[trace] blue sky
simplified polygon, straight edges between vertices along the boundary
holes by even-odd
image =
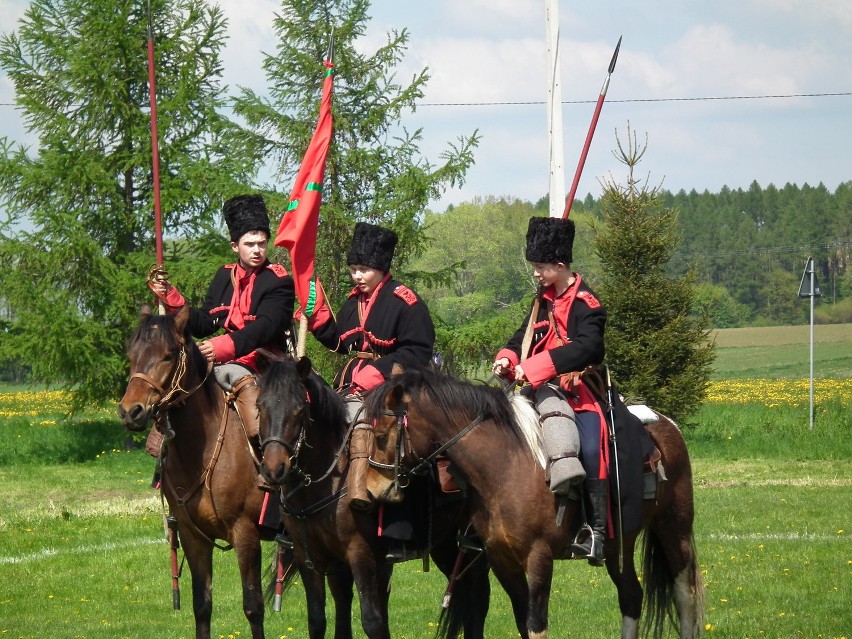
[[[637,174],[668,190],[746,188],[756,179],[762,186],[821,182],[832,190],[852,177],[852,96],[761,98],[757,96],[852,93],[852,2],[845,0],[719,0],[712,2],[602,0],[598,2],[560,2],[562,91],[566,188],[570,184],[615,42],[623,35],[622,47],[577,195],[600,194],[602,180],[625,181],[625,168],[615,160],[616,130],[624,141],[628,123],[649,146]],[[376,47],[392,27],[410,30],[409,52],[399,71],[401,79],[428,65],[432,77],[421,107],[402,123],[408,128],[424,128],[423,155],[434,163],[449,142],[478,128],[483,138],[465,185],[432,204],[435,209],[485,196],[513,196],[535,201],[548,190],[544,0],[379,0],[372,2],[372,19],[363,47]],[[264,90],[261,52],[275,49],[270,18],[280,5],[276,0],[221,0],[219,4],[228,16],[230,40],[224,54],[225,84]],[[0,135],[28,141],[15,109],[0,105]],[[12,30],[28,4],[20,0],[0,0],[0,32]],[[0,74],[0,104],[13,102],[12,88],[6,76]],[[498,103],[540,102],[526,105],[436,106],[448,103]],[[756,99],[690,100],[686,98],[721,98],[748,95]]]

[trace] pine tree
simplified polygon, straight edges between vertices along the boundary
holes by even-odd
[[[139,302],[151,299],[144,284],[146,271],[155,261],[147,53],[147,2],[143,0],[33,0],[15,31],[0,38],[0,62],[16,86],[16,101],[29,130],[39,136],[36,148],[30,150],[5,138],[0,141],[0,205],[10,217],[0,228],[0,289],[15,328],[4,335],[1,357],[16,355],[31,366],[35,380],[73,388],[77,405],[115,399],[126,381],[125,343],[135,324]],[[151,0],[151,14],[155,40],[164,231],[168,234],[195,236],[203,229],[219,229],[221,201],[253,176],[253,159],[235,137],[239,129],[216,113],[220,104],[220,52],[226,32],[221,10],[200,0]]]
[[[597,227],[595,245],[602,262],[604,276],[598,290],[608,314],[605,338],[608,361],[621,394],[640,397],[652,406],[675,419],[684,419],[700,408],[714,356],[713,346],[708,339],[708,318],[689,314],[693,304],[692,274],[673,278],[664,270],[679,241],[676,210],[661,207],[658,191],[634,180],[633,170],[647,148],[647,142],[640,148],[628,125],[628,145],[625,149],[619,140],[617,157],[629,167],[627,186],[621,186],[612,181],[607,182],[602,200],[603,225]]]

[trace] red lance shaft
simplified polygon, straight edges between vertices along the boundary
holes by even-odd
[[[574,177],[572,185],[566,203],[562,218],[566,220],[569,216],[582,172],[599,117],[609,86],[611,75],[614,71],[622,39],[620,36],[609,66],[607,76],[604,82],[599,95],[591,123]]]
[[[162,225],[160,191],[159,164],[156,93],[154,46],[151,13],[151,4],[149,0],[148,5],[147,34],[148,77],[149,81],[150,114],[152,147],[153,195],[154,201],[156,250],[157,266],[162,268],[163,263]]]

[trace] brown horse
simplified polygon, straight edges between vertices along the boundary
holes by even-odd
[[[523,638],[540,639],[548,637],[548,609],[554,559],[570,557],[572,522],[577,514],[576,501],[561,500],[566,507],[561,525],[557,525],[557,501],[546,485],[544,470],[528,443],[537,437],[524,433],[510,402],[502,391],[424,372],[408,372],[374,389],[367,406],[368,417],[376,419],[376,450],[373,458],[383,469],[393,465],[403,469],[419,466],[440,449],[470,489],[468,497],[476,530],[483,536],[490,566],[511,600],[518,630]],[[694,638],[702,632],[702,588],[693,539],[693,499],[690,464],[682,434],[674,423],[663,417],[646,427],[660,451],[667,479],[658,483],[656,498],[644,501],[644,581],[647,592],[645,607],[654,637],[662,636],[667,616],[679,630],[681,639]],[[638,638],[643,591],[634,568],[634,544],[641,531],[625,531],[621,550],[617,538],[608,540],[604,547],[606,568],[617,589],[622,619],[622,639]],[[397,495],[394,482],[401,474],[371,469],[371,491],[393,500]]]
[[[281,487],[285,525],[293,539],[295,555],[305,587],[309,613],[309,636],[314,639],[324,636],[325,626],[323,575],[327,577],[336,608],[335,639],[352,638],[350,619],[353,578],[359,594],[362,628],[369,639],[389,638],[388,613],[389,585],[392,566],[385,561],[387,542],[377,535],[377,513],[353,512],[344,488],[348,461],[344,451],[350,432],[342,399],[312,370],[309,359],[259,359],[262,372],[259,402],[261,419],[262,473],[269,483]],[[466,639],[482,638],[490,591],[486,561],[474,561],[465,553],[464,564],[471,567],[456,584],[452,598],[459,613],[443,618],[442,636],[456,637],[463,628]],[[445,574],[451,574],[458,552],[456,538],[460,526],[470,521],[461,498],[444,505],[436,504],[430,511],[431,527],[428,532],[431,557]]]
[[[261,539],[272,539],[275,532],[258,525],[264,494],[256,485],[257,471],[250,443],[235,410],[228,409],[224,392],[209,373],[208,365],[188,331],[189,306],[185,307],[173,316],[157,316],[145,305],[140,312],[140,324],[129,344],[130,380],[117,409],[127,429],[142,432],[153,419],[157,428],[171,428],[174,437],[167,443],[161,470],[161,489],[178,524],[180,542],[191,572],[196,639],[209,639],[212,608],[212,548],[229,549],[215,540],[223,540],[236,550],[242,582],[243,606],[254,639],[263,639],[264,599],[261,581]]]

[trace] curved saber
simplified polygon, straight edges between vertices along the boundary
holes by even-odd
[[[567,219],[570,213],[579,182],[597,123],[608,89],[611,76],[614,71],[622,39],[621,35],[610,62],[607,75],[600,92],[590,126],[574,177],[570,192],[566,200],[566,204],[562,218]]]

